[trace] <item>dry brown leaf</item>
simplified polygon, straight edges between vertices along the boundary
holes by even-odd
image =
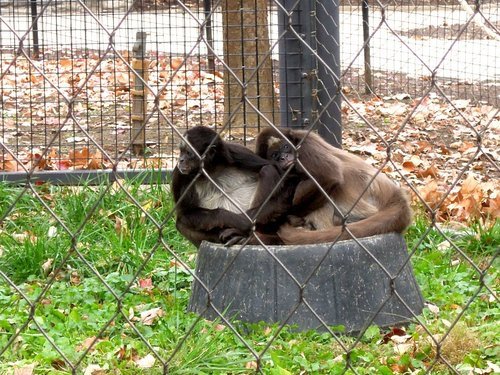
[[[439,177],[438,169],[433,165],[428,168],[423,170],[419,170],[415,172],[416,176],[422,178],[430,177],[435,178]]]
[[[87,147],[85,147],[80,150],[73,150],[69,152],[69,159],[74,166],[81,167],[85,166],[89,161],[90,155],[89,156],[89,151]]]
[[[72,271],[70,277],[70,283],[73,285],[79,285],[81,282],[81,277],[78,273],[77,271]]]
[[[443,193],[437,190],[439,189],[438,184],[436,180],[431,180],[419,189],[420,194],[425,202],[433,209],[437,208],[438,204],[441,202]]]
[[[14,370],[14,375],[30,375],[34,373],[34,370],[36,363],[31,364],[21,367],[15,367]]]
[[[175,70],[181,67],[184,61],[185,60],[181,57],[172,57],[170,60],[170,67],[174,70]]]
[[[412,161],[406,161],[402,163],[402,165],[403,169],[409,172],[415,171],[416,167]]]
[[[152,289],[153,287],[152,279],[151,278],[148,278],[144,279],[139,279],[139,287],[143,289]]]
[[[215,331],[222,331],[227,328],[226,327],[226,326],[222,324],[216,324],[214,328]]]
[[[256,370],[258,367],[258,365],[256,361],[250,361],[245,364],[245,368],[248,369]]]
[[[126,235],[128,232],[127,221],[117,216],[115,216],[115,230],[118,235]]]
[[[96,170],[101,169],[104,167],[103,163],[103,159],[102,155],[98,150],[95,154],[91,155],[91,159],[90,160],[86,166],[86,169],[92,170]]]
[[[88,349],[93,343],[94,345],[95,336],[93,336],[86,339],[80,344],[75,347],[76,351],[83,351]],[[91,351],[93,350],[92,348]]]
[[[1,170],[8,172],[14,172],[22,170],[22,168],[18,165],[17,161],[11,160],[5,160],[0,164]]]

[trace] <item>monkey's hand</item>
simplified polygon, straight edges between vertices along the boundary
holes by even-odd
[[[316,229],[312,223],[304,219],[304,218],[293,215],[288,215],[287,217],[287,221],[290,226],[295,227],[299,227],[310,230],[314,230]]]
[[[301,217],[293,215],[288,215],[287,217],[287,221],[291,226],[295,227],[299,227],[304,226],[305,222],[305,220]]]
[[[220,238],[221,243],[228,247],[233,245],[242,243],[246,240],[247,236],[241,231],[239,229],[233,228],[229,228],[222,230],[219,235],[219,240]]]

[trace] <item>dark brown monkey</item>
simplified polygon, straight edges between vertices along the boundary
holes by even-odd
[[[258,135],[256,149],[258,155],[275,161],[282,169],[291,168],[301,176],[301,181],[297,186],[293,199],[293,209],[289,212],[301,219],[295,222],[306,228],[297,228],[290,225],[283,225],[278,233],[285,244],[308,244],[363,237],[392,232],[402,232],[410,225],[412,216],[407,194],[385,175],[381,173],[357,156],[332,146],[322,139],[319,135],[302,130],[280,129],[287,141],[274,128],[267,128]]]
[[[178,162],[173,172],[172,187],[176,209],[176,228],[197,247],[204,240],[219,243],[234,243],[242,241],[252,233],[253,223],[246,215],[256,220],[257,235],[266,244],[278,244],[282,243],[276,233],[280,218],[291,203],[291,193],[288,204],[274,187],[280,184],[280,174],[275,165],[268,160],[257,155],[242,145],[223,141],[215,131],[203,126],[197,126],[188,130],[183,136],[188,142],[181,142]],[[259,208],[269,196],[275,197],[273,204],[265,204]],[[252,238],[249,243],[259,243],[256,239]]]

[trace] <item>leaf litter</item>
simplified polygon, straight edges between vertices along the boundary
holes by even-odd
[[[96,55],[83,58],[35,61],[43,76],[35,71],[26,59],[19,56],[11,67],[9,58],[4,60],[2,69],[8,69],[2,77],[2,90],[4,115],[2,140],[9,150],[0,153],[0,171],[10,172],[36,170],[94,170],[116,168],[172,168],[176,156],[169,123],[160,123],[159,116],[152,116],[152,122],[146,123],[146,129],[159,129],[146,158],[136,158],[125,152],[130,142],[131,88],[134,76],[122,59],[112,57],[103,60],[90,77],[85,70],[90,60],[95,66],[100,57]],[[462,99],[450,99],[431,93],[422,98],[412,98],[409,94],[402,93],[389,97],[348,97],[348,102],[343,102],[343,147],[362,156],[370,163],[411,189],[413,200],[435,211],[438,221],[464,221],[471,219],[491,220],[500,217],[500,195],[498,159],[500,139],[500,110],[490,105],[483,105]],[[158,95],[158,108],[173,125],[182,129],[189,123],[211,126],[221,123],[224,110],[223,77],[221,71],[207,72],[204,59],[163,58],[151,61],[148,83],[151,89],[147,111],[153,111],[153,94]],[[69,115],[67,106],[61,105],[61,95],[70,96],[78,94]],[[36,145],[46,145],[46,133],[60,137],[48,150]],[[247,138],[235,137],[251,146],[256,130],[250,128]],[[96,139],[106,154],[92,142]],[[57,89],[47,82],[58,82]],[[161,147],[170,144],[167,152]],[[30,96],[19,94],[28,91]]]

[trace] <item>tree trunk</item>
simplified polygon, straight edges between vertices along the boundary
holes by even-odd
[[[268,23],[267,0],[224,0],[222,5],[224,38],[224,59],[229,69],[225,69],[224,76],[224,124],[229,123],[231,134],[245,134],[249,132],[254,135],[262,126],[267,126],[268,122],[264,118],[275,124],[279,124],[279,114],[274,87],[269,39]]]

